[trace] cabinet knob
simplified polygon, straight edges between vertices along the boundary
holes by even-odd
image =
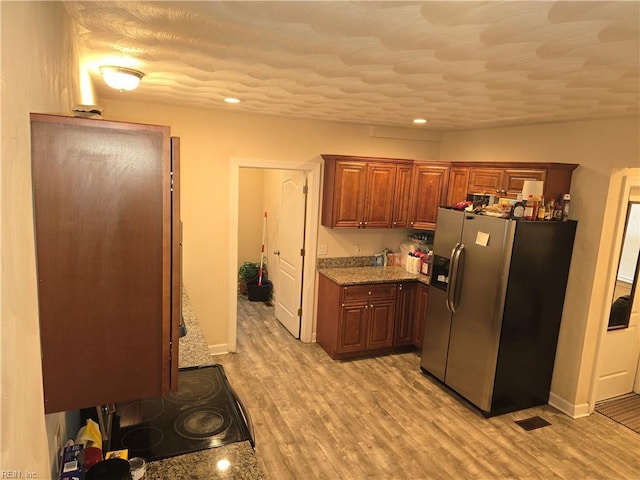
[[[368,305],[365,305],[365,309],[368,309]]]
[[[371,295],[373,293],[370,291],[369,290],[368,295]]]

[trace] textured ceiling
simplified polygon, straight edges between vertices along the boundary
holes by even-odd
[[[632,115],[639,112],[640,2],[553,1],[427,2],[364,1],[360,2],[299,1],[295,2],[131,2],[71,1],[65,3],[76,25],[85,63],[90,66],[99,95],[104,98],[125,98],[135,101],[185,105],[262,114],[330,120],[374,125],[409,126],[414,118],[428,118],[427,129],[448,130]],[[97,74],[97,65],[114,62],[114,57],[126,57],[121,61],[146,73],[137,91],[122,93],[107,88]],[[243,100],[233,107],[222,102],[228,95]]]

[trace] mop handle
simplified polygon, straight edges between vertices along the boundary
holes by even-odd
[[[266,227],[267,213],[265,210],[264,214],[263,225],[263,231],[261,251],[261,255],[259,271],[258,286],[262,286],[263,268],[264,251],[265,243]]]

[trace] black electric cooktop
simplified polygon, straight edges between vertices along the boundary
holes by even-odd
[[[149,461],[160,459],[248,440],[254,445],[249,426],[250,420],[231,388],[221,365],[180,369],[178,376],[178,390],[164,397],[158,397],[117,404],[110,447],[111,450],[129,449],[129,458],[142,457]]]

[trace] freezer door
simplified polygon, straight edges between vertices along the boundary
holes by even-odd
[[[460,241],[464,217],[464,212],[440,207],[438,210],[436,228],[434,239],[434,249],[433,254],[441,257],[450,258],[453,250]]]
[[[434,262],[426,318],[421,363],[421,368],[444,382],[444,377],[447,359],[451,321],[451,313],[447,307],[447,293],[449,278],[449,265],[453,250],[460,241],[464,216],[462,212],[439,207],[434,242]]]
[[[440,380],[444,382],[451,323],[451,315],[446,306],[446,301],[447,293],[440,289],[432,288],[429,292],[429,297],[425,325],[425,329],[421,361],[421,368]]]
[[[515,221],[468,214],[465,216],[462,234],[462,254],[461,269],[458,273],[459,301],[451,322],[451,329],[445,378],[445,383],[474,404],[483,410],[490,412],[505,295],[513,234],[515,230]]]

